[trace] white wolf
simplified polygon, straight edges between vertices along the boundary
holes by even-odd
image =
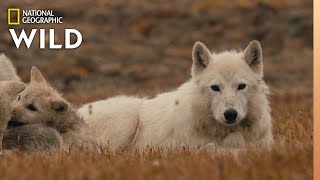
[[[16,70],[12,63],[11,62],[4,54],[0,54],[0,81],[12,80],[16,81],[20,81],[20,79],[16,72]]]
[[[247,145],[260,146],[268,146],[273,143],[272,126],[269,103],[267,98],[268,88],[263,79],[262,47],[258,41],[252,41],[243,52],[227,51],[220,53],[211,53],[202,42],[195,43],[192,55],[193,62],[192,69],[192,78],[174,91],[161,94],[152,99],[144,99],[122,96],[86,104],[78,110],[88,125],[99,134],[99,139],[102,143],[107,144],[114,150],[128,149],[151,146],[171,148],[183,145],[194,148],[210,144],[220,147],[243,147]]]
[[[0,81],[0,151],[2,151],[2,147],[3,137],[5,131],[7,127],[7,124],[10,118],[10,112],[11,110],[10,105],[16,95],[20,92],[25,88],[25,86],[22,82],[16,81]]]
[[[5,131],[7,127],[7,124],[10,118],[10,112],[11,110],[10,105],[13,100],[18,93],[22,91],[25,87],[24,83],[20,82],[20,78],[17,76],[16,71],[10,60],[3,54],[1,54],[0,57],[0,144],[0,149],[2,152],[2,148],[3,136]]]

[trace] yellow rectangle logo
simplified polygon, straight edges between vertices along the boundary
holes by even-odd
[[[20,23],[20,9],[18,8],[8,8],[8,25],[19,25]],[[17,13],[16,17],[18,18],[16,19],[11,18],[11,15],[14,13]]]

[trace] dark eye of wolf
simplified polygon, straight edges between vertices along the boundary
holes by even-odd
[[[241,90],[245,88],[246,86],[246,84],[241,84],[238,86],[238,90]]]
[[[220,89],[218,85],[212,85],[211,88],[213,91],[220,91]]]
[[[30,106],[29,104],[27,108],[31,111],[37,111],[37,109],[33,106],[35,105],[30,104]]]
[[[18,100],[19,101],[21,97],[19,94],[17,101]]]

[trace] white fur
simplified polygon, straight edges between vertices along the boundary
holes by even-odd
[[[8,120],[9,122],[11,107],[10,108],[11,104],[12,101],[18,93],[22,91],[25,87],[24,83],[20,82],[20,79],[16,72],[16,71],[13,65],[10,60],[4,54],[0,54],[0,144],[0,149],[2,152],[2,145],[3,135],[7,126]]]
[[[112,149],[126,149],[130,142],[130,138],[135,135],[139,122],[139,114],[140,106],[142,105],[143,99],[133,97],[119,96],[120,97],[113,98],[107,99],[109,100],[98,101],[92,104],[89,104],[85,106],[78,111],[80,115],[82,115],[84,120],[88,124],[89,128],[99,135],[98,143],[100,141],[103,145],[108,146]]]
[[[0,81],[11,80],[20,81],[20,79],[16,72],[16,70],[12,63],[11,62],[4,54],[0,54]]]
[[[35,131],[31,131],[27,129],[20,130],[26,132],[24,136],[29,136],[33,138],[24,137],[27,140],[34,138],[39,140],[46,139],[49,140],[44,142],[48,144],[43,144],[36,148],[49,147],[56,142],[59,142],[61,149],[67,150],[72,146],[89,150],[98,150],[97,144],[93,134],[87,127],[87,126],[80,117],[76,109],[59,94],[60,93],[51,86],[50,86],[42,74],[36,67],[32,67],[31,72],[31,77],[30,82],[23,91],[19,93],[17,98],[11,103],[11,118],[9,123],[21,123],[25,125],[32,125],[37,124],[44,125],[40,127],[48,127],[56,130],[60,137],[57,136],[51,137],[52,133],[42,134],[43,129],[42,128]],[[24,147],[38,143],[39,142],[25,141]],[[50,141],[50,138],[56,138],[54,140]]]
[[[237,52],[233,51],[220,53],[213,53],[212,55],[202,43],[196,43],[193,52],[193,57],[192,78],[174,91],[161,94],[152,99],[143,99],[132,97],[121,96],[109,99],[86,104],[79,109],[79,112],[90,127],[100,135],[99,139],[103,145],[108,145],[114,150],[119,150],[125,148],[137,148],[147,146],[157,146],[171,148],[183,145],[193,148],[210,144],[220,147],[230,147],[234,148],[249,145],[259,146],[262,145],[267,146],[273,143],[272,128],[269,103],[267,99],[268,89],[262,79],[263,74],[262,51],[260,44],[256,41],[253,41],[244,52]],[[225,111],[230,108],[235,109],[238,113],[237,119],[232,124],[228,124],[224,114]],[[212,90],[210,86],[218,84],[221,90],[218,92]],[[247,86],[243,89],[239,90],[238,85],[244,82]]]

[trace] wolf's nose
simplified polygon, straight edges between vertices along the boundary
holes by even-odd
[[[238,114],[236,110],[232,109],[229,109],[224,112],[224,116],[227,121],[228,125],[229,124],[235,123],[234,122],[236,119]]]

